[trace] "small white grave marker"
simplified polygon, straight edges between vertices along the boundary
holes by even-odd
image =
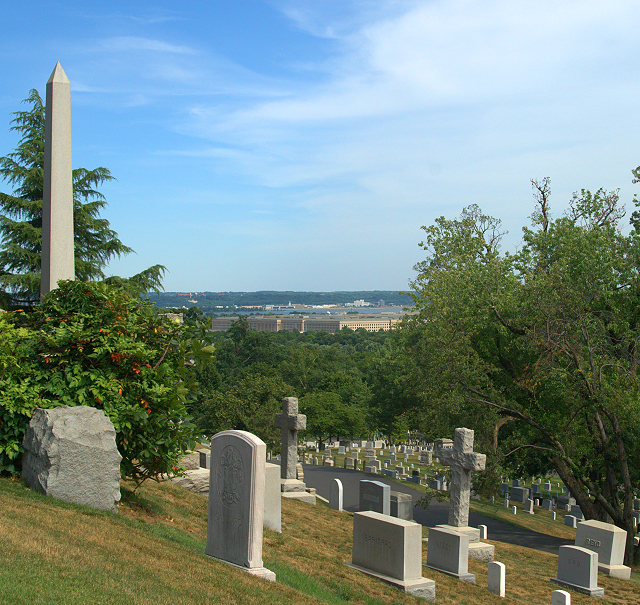
[[[505,597],[505,565],[502,563],[493,561],[488,563],[488,590],[500,597]]]

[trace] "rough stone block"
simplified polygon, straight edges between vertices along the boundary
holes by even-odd
[[[55,498],[117,513],[120,499],[120,462],[122,458],[116,447],[114,426],[102,410],[84,406],[71,407],[63,406],[53,409],[36,409],[32,417],[23,440],[24,449],[22,477],[26,485],[40,492]]]

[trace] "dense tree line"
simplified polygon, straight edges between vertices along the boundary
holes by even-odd
[[[215,353],[210,363],[198,369],[203,396],[193,406],[192,411],[200,429],[208,435],[231,427],[246,429],[257,434],[277,450],[280,432],[274,428],[274,414],[280,411],[283,396],[294,396],[299,398],[301,412],[308,415],[307,436],[321,440],[332,437],[352,438],[365,437],[375,432],[398,437],[406,436],[406,423],[398,418],[396,401],[389,397],[387,402],[379,398],[372,387],[380,383],[380,366],[395,346],[391,343],[398,337],[393,333],[343,330],[335,334],[323,332],[300,333],[283,331],[274,333],[250,331],[246,318],[240,318],[228,331],[214,334]],[[390,403],[394,408],[394,414],[388,411]]]

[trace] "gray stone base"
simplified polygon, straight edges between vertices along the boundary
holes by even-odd
[[[216,557],[211,557],[211,555],[205,555],[211,558],[231,566],[237,569],[271,582],[276,582],[276,574],[269,570],[264,567],[247,568]]]
[[[393,586],[402,591],[415,597],[423,599],[434,604],[436,594],[435,581],[425,578],[414,580],[403,581],[353,564],[350,562],[345,564],[370,576],[377,578],[386,583]]]
[[[469,543],[469,559],[477,560],[483,562],[489,562],[494,560],[495,551],[495,547],[496,546],[481,542]]]
[[[598,563],[598,570],[599,572],[609,576],[624,580],[630,580],[631,574],[631,568],[623,565],[609,565],[601,563]]]
[[[594,589],[590,589],[572,584],[557,578],[551,578],[550,580],[561,587],[566,588],[593,597],[604,598],[604,588],[598,587]]]
[[[306,492],[283,492],[280,497],[300,501],[314,505],[316,504],[316,498],[315,494],[311,494]]]
[[[296,479],[281,479],[281,492],[305,492],[306,487],[304,482],[300,481]]]
[[[442,525],[436,525],[436,528],[440,528],[459,533],[469,536],[470,547],[472,543],[479,542],[480,538],[480,529],[468,526],[464,526],[460,527],[444,524]]]
[[[170,478],[171,482],[176,484],[190,491],[204,495],[208,495],[209,489],[210,470],[206,469],[198,469],[196,470],[187,470],[184,476],[174,476]]]
[[[476,584],[476,578],[475,574],[467,573],[458,574],[453,572],[435,567],[431,565],[423,564],[423,566],[437,571],[471,584]]]

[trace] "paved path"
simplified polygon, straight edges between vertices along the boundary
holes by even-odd
[[[402,492],[412,495],[414,504],[423,494],[409,486],[392,481],[383,476],[367,474],[363,472],[324,466],[304,465],[304,479],[307,486],[316,488],[318,494],[328,500],[330,485],[333,478],[339,478],[343,485],[343,508],[350,512],[358,512],[359,481],[364,479],[380,481],[389,485],[392,491]],[[469,525],[475,527],[482,523],[487,526],[489,539],[549,552],[558,555],[560,545],[568,544],[573,545],[572,541],[557,538],[489,518],[470,510]],[[419,507],[414,507],[414,521],[430,528],[439,524],[446,524],[448,520],[448,502],[441,503],[433,498],[427,511]]]

